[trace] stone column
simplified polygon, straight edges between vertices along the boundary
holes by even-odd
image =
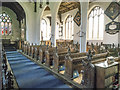
[[[80,38],[80,52],[86,52],[86,40],[87,42],[86,38],[87,24],[87,16],[88,6],[88,2],[81,2],[81,27],[80,36],[83,36],[81,37]]]
[[[36,27],[36,13],[30,10],[27,12],[26,13],[26,40],[30,42],[31,43],[36,43],[36,30],[37,32]]]
[[[36,24],[36,43],[39,44],[40,44],[40,35],[41,37],[40,32],[40,16],[37,12]]]
[[[51,38],[52,46],[55,47],[56,47],[56,35],[55,37],[56,33],[56,14],[53,14],[51,20]]]

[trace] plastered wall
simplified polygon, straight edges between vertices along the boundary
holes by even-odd
[[[39,43],[41,39],[40,32],[41,28],[40,30],[41,19],[46,17],[43,17],[48,14],[51,15],[52,19],[51,21],[51,25],[50,30],[51,28],[51,32],[53,35],[52,40],[50,41],[55,42],[55,36],[56,28],[56,24],[57,20],[59,23],[58,19],[58,15],[57,15],[59,7],[61,2],[50,2],[49,5],[46,5],[46,2],[43,2],[43,6],[41,9],[39,6],[40,3],[38,1],[37,6],[37,12],[34,12],[34,3],[24,2],[20,2],[20,4],[23,8],[25,12],[26,16],[26,40],[30,42],[31,43],[35,43],[39,44]],[[120,35],[116,34],[115,35],[111,35],[107,34],[104,30],[104,38],[103,40],[91,41],[89,39],[89,42],[103,42],[107,44],[111,43],[115,43],[117,45],[119,40],[118,36],[120,36]],[[93,3],[89,5],[88,13],[89,15],[90,10],[95,6],[99,6],[105,10],[106,10],[106,9],[110,3],[108,2],[101,2],[103,3],[95,2],[97,3]],[[64,22],[67,16],[68,15],[72,15],[74,17],[76,13],[78,10],[79,9],[75,9],[73,10],[63,14],[62,17],[63,22]],[[73,26],[74,30],[74,34],[78,32],[80,29],[80,28],[75,22]],[[80,37],[77,36],[79,35],[74,35],[73,39],[75,43],[80,41]],[[106,24],[110,22],[111,21],[105,14],[105,20],[104,24]],[[44,9],[48,6],[50,8],[50,12],[44,12]],[[14,39],[14,37],[11,38],[15,40],[17,36],[21,36],[18,34],[16,34]],[[63,39],[65,38],[63,34],[62,40]],[[17,27],[19,26],[15,26],[19,29],[17,29],[18,30],[20,29]],[[63,32],[65,31],[63,27]],[[118,19],[117,17],[116,20]],[[88,30],[88,25],[87,28]],[[105,31],[105,26],[104,29]]]
[[[105,25],[112,21],[110,18],[104,14],[104,36],[103,36],[103,40],[88,40],[88,42],[93,42],[94,43],[98,42],[99,44],[101,42],[105,43],[105,44],[112,44],[112,43],[115,43],[116,46],[118,44],[118,33],[117,34],[111,35],[105,32]],[[89,11],[88,11],[88,15],[89,15],[89,13],[93,7],[94,8],[95,6],[98,6],[101,7],[105,11],[110,4],[110,2],[97,2],[89,5]],[[117,22],[120,21],[118,20],[118,17],[114,20],[117,21]],[[87,29],[88,31],[89,29]],[[88,27],[87,27],[88,28]]]

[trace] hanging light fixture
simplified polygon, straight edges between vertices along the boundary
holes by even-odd
[[[49,0],[47,0],[46,3],[48,6],[49,4]]]
[[[111,34],[115,34],[119,32],[120,30],[120,22],[117,22],[113,21],[107,24],[105,29],[106,33]]]
[[[40,6],[38,7],[42,8],[43,3],[42,0],[40,0]]]

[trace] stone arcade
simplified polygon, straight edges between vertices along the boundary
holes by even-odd
[[[115,90],[119,88],[119,78],[120,46],[120,18],[120,0],[109,0],[105,1],[97,0],[39,0],[24,0],[26,1],[18,0],[11,0],[6,2],[2,0],[0,0],[0,28],[1,44],[0,48],[1,52],[0,63],[0,89],[13,89],[20,88],[18,89],[31,88],[48,88],[52,89],[63,88],[75,88],[86,89],[90,88],[94,89],[103,88],[111,88]]]

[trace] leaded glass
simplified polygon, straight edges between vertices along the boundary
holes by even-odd
[[[4,22],[1,22],[1,27],[2,35],[4,35]]]
[[[92,9],[89,15],[89,24],[88,37],[89,40],[103,40],[103,35],[104,31],[103,33],[104,29],[103,31],[104,27],[104,10],[101,9],[103,8],[97,7],[96,7]]]
[[[65,29],[65,35],[66,39],[73,39],[73,35],[72,37],[73,33],[73,18],[70,14],[66,19],[65,24],[66,29],[65,27],[66,31]]]
[[[11,34],[11,30],[12,24],[11,23],[12,21],[10,17],[8,17],[10,16],[5,13],[1,13],[3,14],[0,14],[0,19],[1,27],[1,31],[2,35],[10,35]]]
[[[5,18],[4,20],[3,18],[3,22],[6,22]]]
[[[9,18],[5,17],[6,20]]]
[[[11,23],[9,23],[9,33],[8,33],[10,36],[11,32]]]
[[[9,20],[6,21],[9,23]]]
[[[2,19],[0,17],[0,22],[2,22]]]
[[[6,23],[5,21],[5,35],[7,35],[8,25],[7,21]]]
[[[4,12],[3,14],[4,18],[6,15]]]

